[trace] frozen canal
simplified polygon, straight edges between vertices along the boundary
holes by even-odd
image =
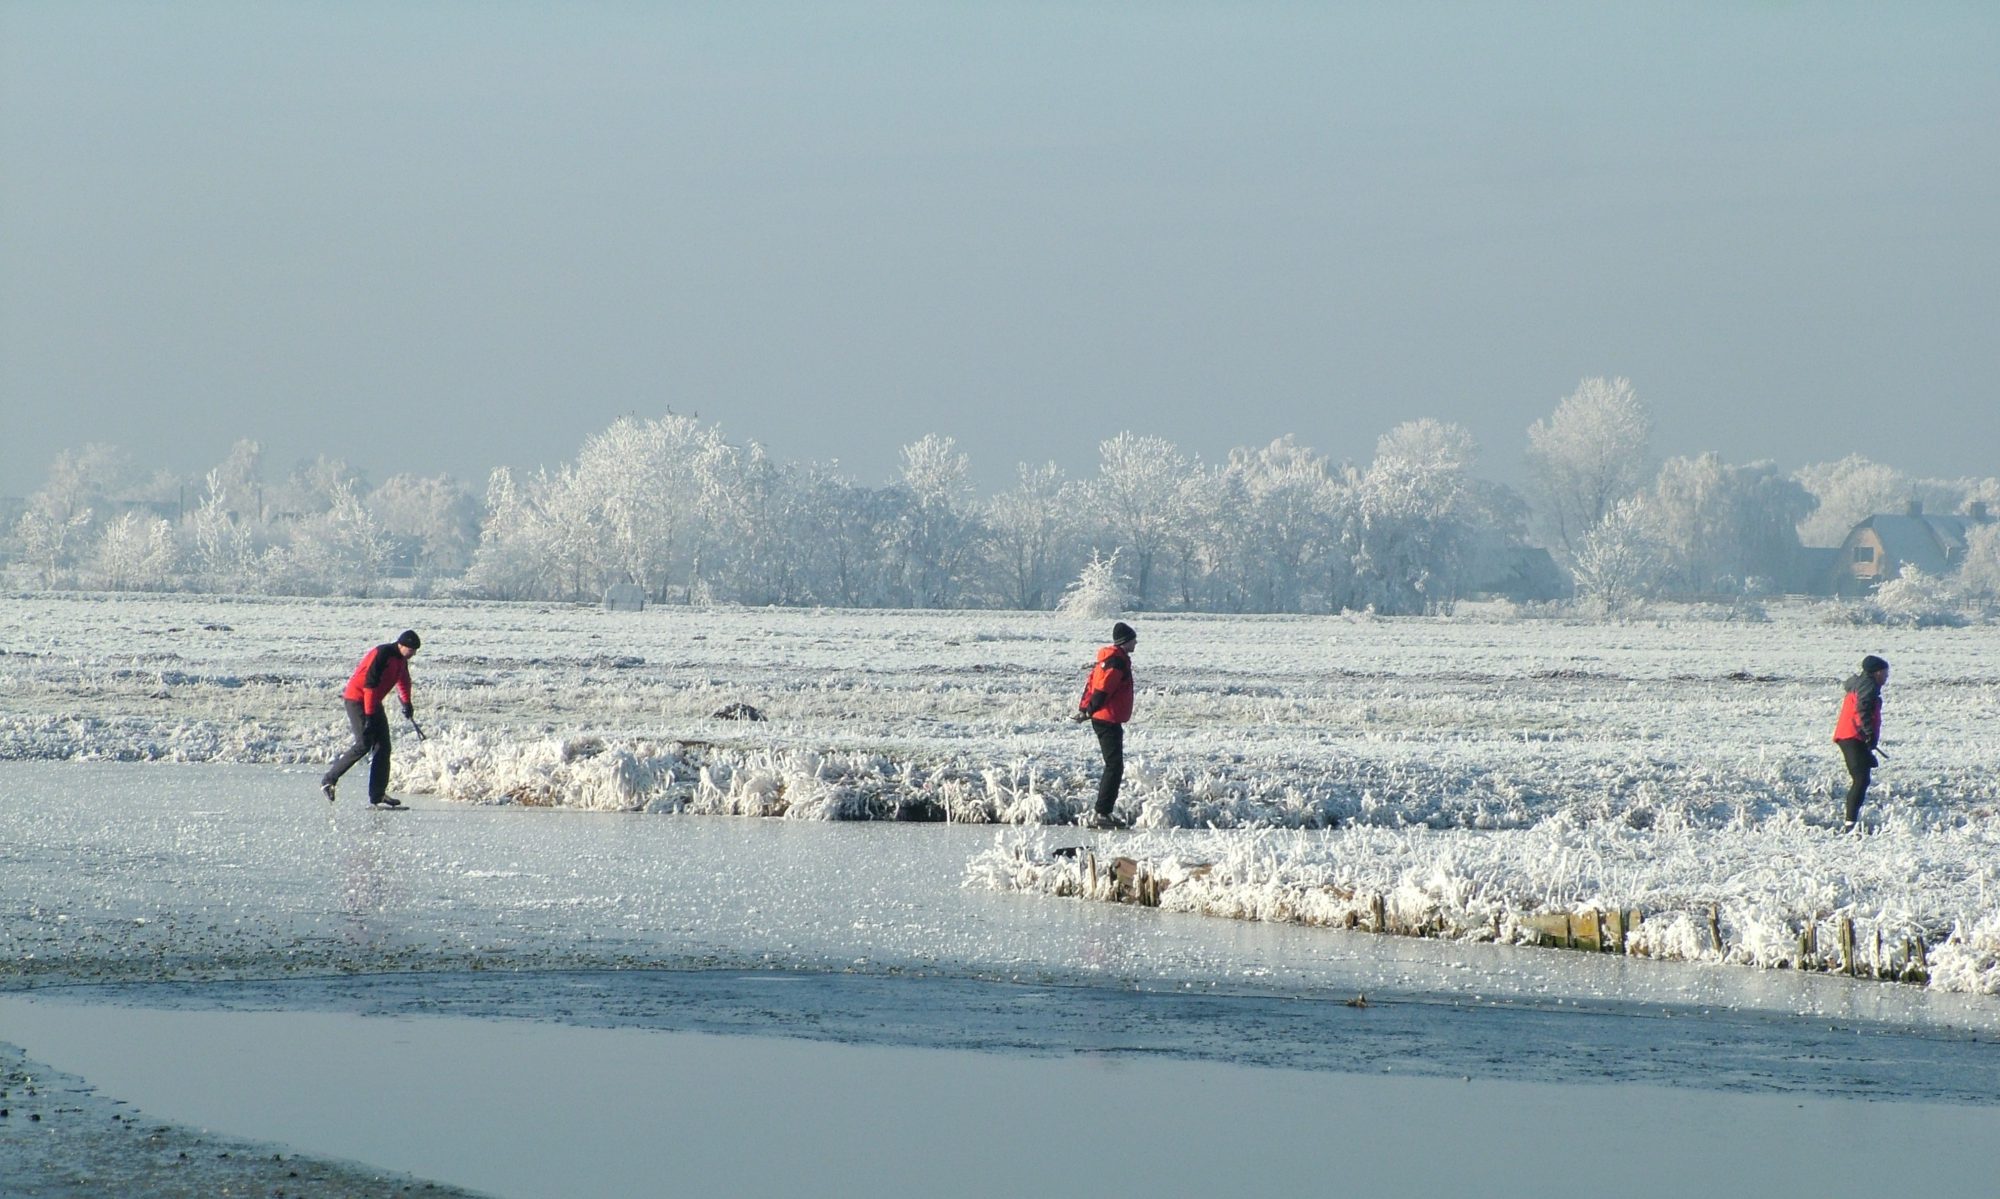
[[[1343,1178],[1377,1194],[1481,1186],[1489,1193],[1665,1193],[1803,1165],[1815,1194],[1865,1194],[1897,1180],[1900,1160],[1971,1185],[1974,1149],[2000,1132],[2000,1007],[1989,998],[1801,975],[1224,921],[966,887],[967,863],[1004,833],[991,828],[750,820],[444,804],[393,814],[319,800],[311,771],[287,767],[0,762],[0,1039],[165,1119],[505,1195],[629,1194],[668,1173],[746,1194],[808,1185],[827,1193],[1017,1193],[1081,1174],[1169,1193],[1297,1190],[1325,1179],[1324,1139],[1346,1145]],[[1566,1163],[1568,1142],[1602,1123],[1607,1157]]]

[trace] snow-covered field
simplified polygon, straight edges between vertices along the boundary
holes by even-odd
[[[1186,911],[1369,927],[1378,902],[1393,923],[1451,937],[1525,940],[1532,914],[1595,908],[1644,912],[1628,947],[1651,956],[1822,968],[1844,957],[1835,930],[1851,924],[1858,968],[1964,991],[2000,993],[2000,786],[1993,774],[2000,629],[1854,629],[1804,607],[1749,621],[1691,609],[1657,620],[1597,625],[1469,612],[1456,619],[1143,616],[1124,808],[1140,828],[1113,848],[1167,883],[1161,905]],[[345,739],[334,691],[364,648],[409,626],[427,641],[413,668],[428,743],[399,732],[396,788],[455,800],[821,819],[904,817],[1040,826],[1065,823],[1089,802],[1097,764],[1089,733],[1064,722],[1104,628],[1039,613],[653,609],[625,615],[567,606],[17,594],[0,611],[0,757],[320,763]],[[1843,773],[1829,737],[1841,679],[1870,651],[1894,663],[1885,718],[1887,750],[1859,838],[1835,829]],[[1031,826],[972,861],[967,877],[991,885],[1069,895],[1085,865]],[[715,718],[735,702],[761,709],[762,723]]]

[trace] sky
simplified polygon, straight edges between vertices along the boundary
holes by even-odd
[[[1861,453],[1919,476],[2000,475],[2000,5],[863,2],[858,4],[0,2],[0,496],[34,491],[57,451],[110,441],[145,466],[199,473],[245,436],[263,443],[270,478],[320,454],[372,478],[558,465],[620,415],[695,414],[783,459],[835,462],[863,483],[893,478],[901,446],[931,432],[955,437],[983,491],[1005,486],[1019,461],[1093,472],[1099,442],[1129,428],[1210,460],[1287,434],[1333,457],[1366,461],[1383,431],[1417,416],[1463,423],[1480,443],[1479,475],[1519,482],[1527,431],[1588,375],[1626,375],[1656,417],[1655,451],[1802,465]]]

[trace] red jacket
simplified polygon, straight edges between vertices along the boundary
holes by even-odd
[[[1093,719],[1122,724],[1130,720],[1133,706],[1133,678],[1129,656],[1114,644],[1100,648],[1078,707]]]
[[[342,693],[343,699],[362,703],[365,713],[372,714],[380,710],[382,698],[392,686],[399,692],[403,703],[407,706],[411,701],[411,685],[406,659],[397,643],[391,642],[376,646],[363,655]]]
[[[1872,749],[1880,738],[1882,701],[1880,684],[1870,675],[1860,674],[1848,679],[1834,734],[1834,741],[1857,740]]]

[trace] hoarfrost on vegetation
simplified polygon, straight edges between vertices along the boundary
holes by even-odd
[[[1987,747],[2000,667],[2000,634],[1989,628],[1845,628],[1775,603],[1759,622],[1701,609],[1608,624],[1490,618],[1464,605],[1453,618],[1145,616],[1123,809],[1158,870],[1211,866],[1167,888],[1167,905],[1260,918],[1334,920],[1374,894],[1406,918],[1512,940],[1535,912],[1592,906],[1646,911],[1633,945],[1654,956],[1793,965],[1805,926],[1851,919],[1861,942],[1900,963],[1906,941],[1924,940],[1933,987],[2000,989],[1992,832],[2000,798]],[[395,787],[467,802],[835,820],[873,818],[1041,825],[1069,822],[1091,802],[1098,765],[1094,743],[1065,721],[1101,633],[1046,614],[652,608],[609,614],[593,606],[42,594],[16,597],[0,613],[1,757],[323,764],[346,738],[335,692],[361,650],[406,626],[422,629],[427,646],[415,663],[417,703],[431,740],[398,735]],[[1864,651],[1891,659],[1886,763],[1864,812],[1869,835],[1844,838],[1835,825],[1844,777],[1829,738],[1841,681]],[[1055,864],[981,865],[987,882],[1054,888]],[[713,714],[744,701],[769,715],[766,722],[723,721]]]
[[[1649,412],[1628,379],[1586,378],[1528,433],[1528,494],[1476,476],[1476,446],[1462,427],[1423,417],[1383,433],[1366,464],[1300,445],[1289,435],[1206,463],[1161,438],[1127,431],[1099,443],[1096,474],[1072,480],[1053,464],[1020,464],[1015,488],[983,499],[970,487],[970,458],[949,438],[931,434],[903,447],[900,477],[884,486],[866,486],[825,463],[785,463],[690,416],[626,417],[583,439],[573,460],[527,473],[495,469],[481,494],[452,478],[397,475],[374,487],[347,463],[324,457],[267,481],[261,446],[243,439],[203,477],[145,477],[119,449],[99,444],[60,454],[18,518],[0,531],[0,565],[31,586],[357,596],[392,592],[581,602],[629,586],[659,602],[1045,610],[1107,555],[1118,561],[1122,599],[1087,602],[1093,613],[1131,610],[1434,613],[1486,593],[1538,604],[1561,599],[1573,580],[1587,614],[1614,611],[1653,592],[1739,596],[1825,591],[1829,568],[1804,547],[1838,544],[1858,520],[1914,500],[1982,522],[1979,505],[2000,501],[2000,479],[1914,480],[1856,457],[1784,475],[1774,463],[1730,464],[1713,452],[1654,463]],[[1991,619],[2000,603],[2000,580],[1967,568],[1946,599],[1966,619]]]

